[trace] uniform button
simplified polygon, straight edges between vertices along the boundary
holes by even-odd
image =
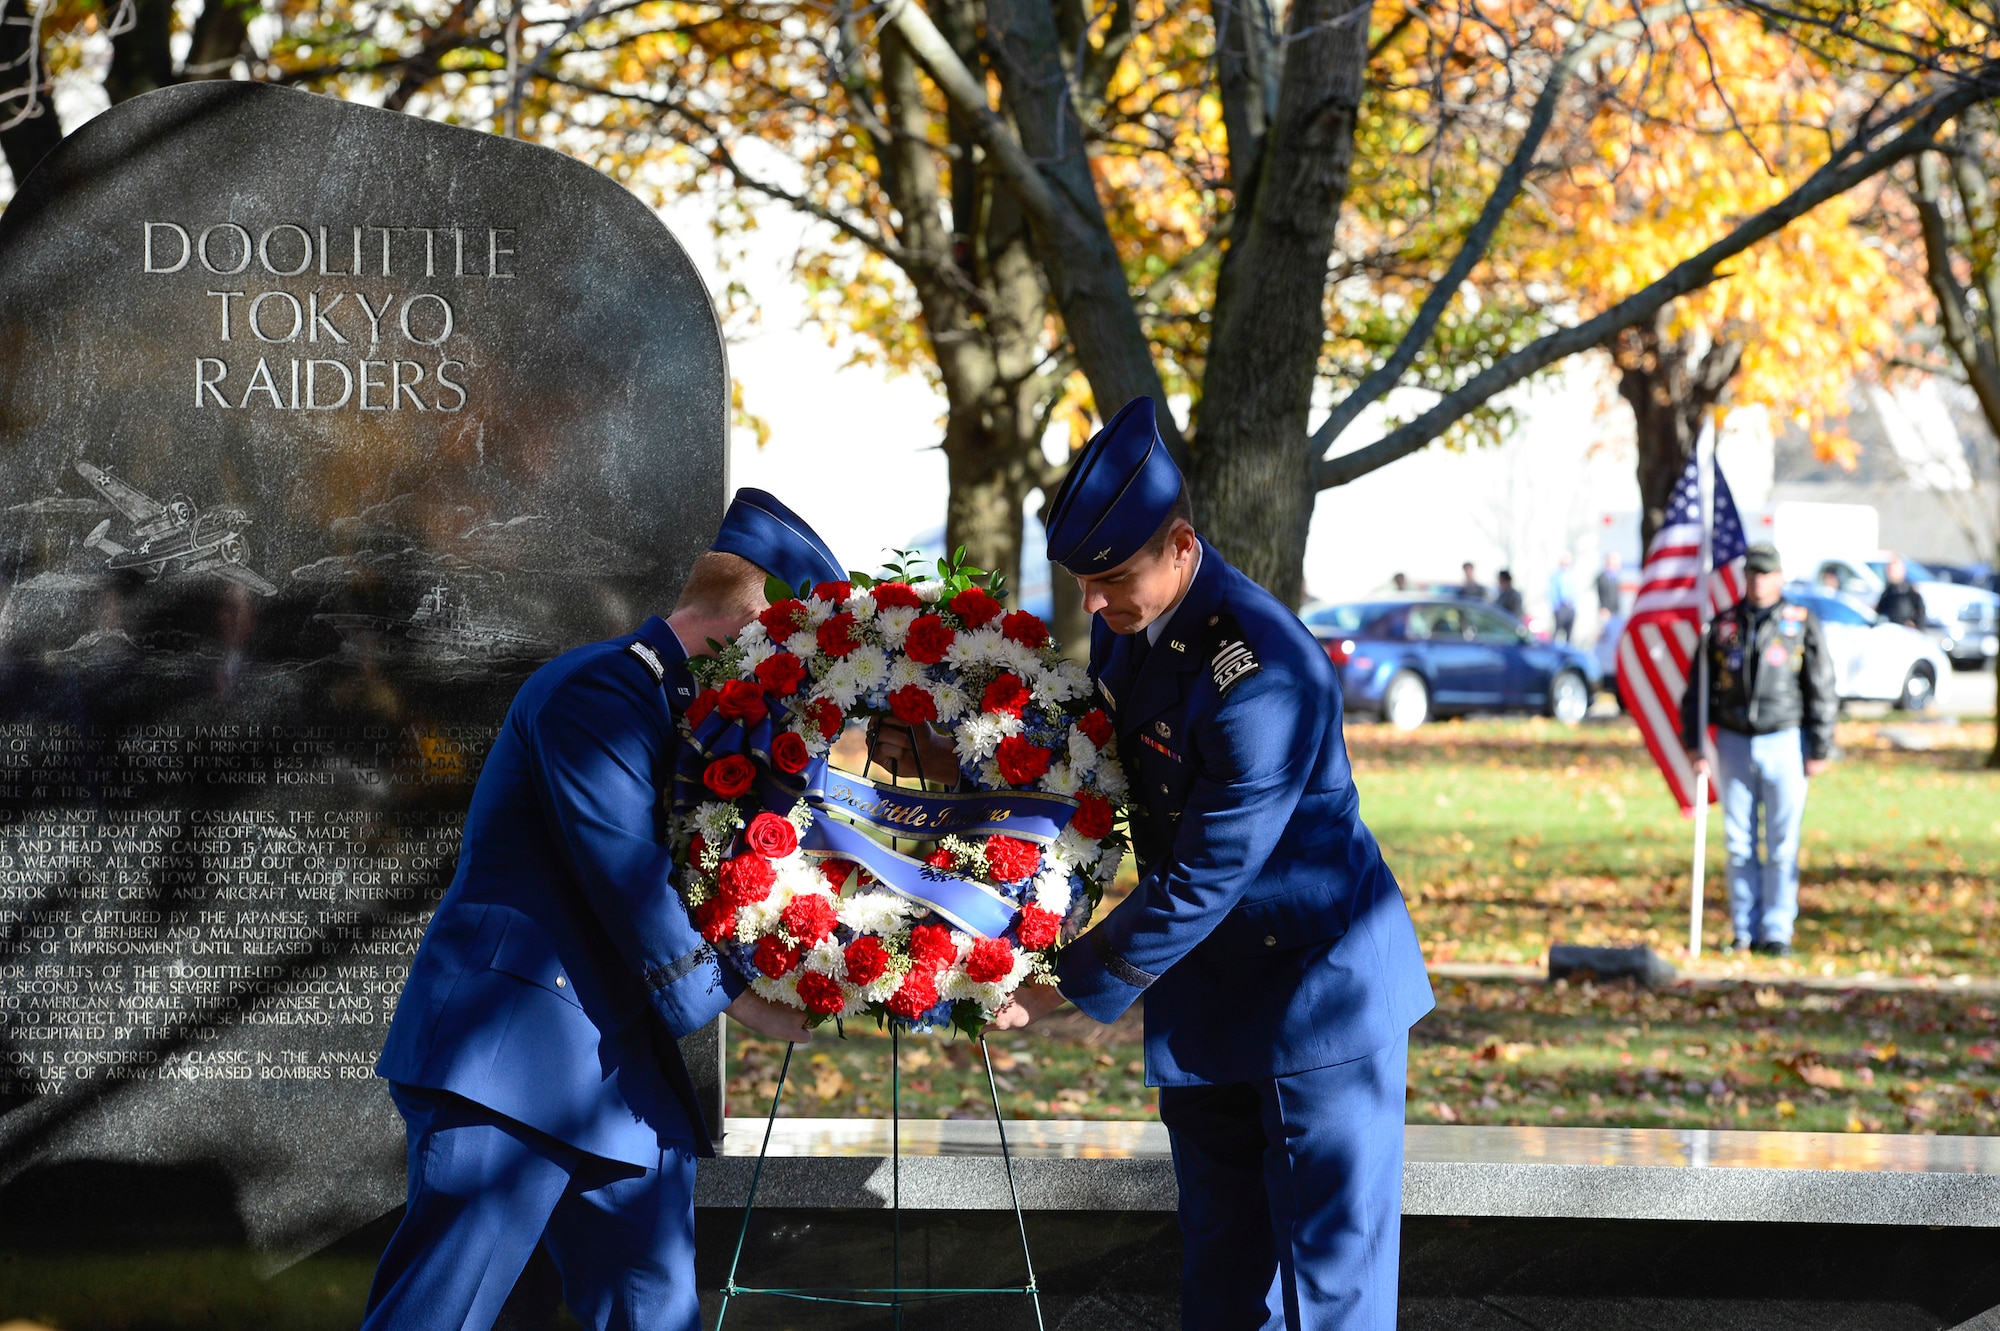
[[[1169,787],[1163,782],[1160,787],[1160,792],[1163,794],[1169,794]]]
[[[1278,939],[1272,935],[1266,935],[1263,941],[1266,947],[1276,947]]]
[[[556,986],[560,988],[566,986],[566,979],[564,976],[558,975],[555,981]]]

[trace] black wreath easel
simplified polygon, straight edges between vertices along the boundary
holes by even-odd
[[[892,1328],[902,1331],[904,1309],[909,1303],[970,1295],[1021,1295],[1030,1299],[1038,1331],[1044,1328],[1036,1281],[989,1049],[983,1035],[979,1043],[1008,1188],[1022,1248],[1025,1278],[1022,1285],[982,1287],[908,1286],[903,1284],[901,1266],[900,1145],[900,1030],[891,1023],[891,1167],[892,1256],[890,1284],[882,1286],[854,1287],[783,1287],[743,1285],[737,1280],[755,1206],[756,1199],[795,1045],[787,1045],[769,1110],[736,1244],[714,1331],[722,1331],[732,1300],[746,1296],[769,1296],[809,1303],[885,1308],[890,1314]],[[865,768],[877,765],[878,727],[871,725]],[[925,781],[920,746],[913,743],[920,786]],[[899,763],[884,765],[893,780],[900,784]]]

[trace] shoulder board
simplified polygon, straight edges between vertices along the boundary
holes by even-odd
[[[1210,672],[1219,695],[1224,697],[1243,679],[1260,671],[1261,663],[1248,643],[1234,615],[1223,612],[1211,617],[1209,624],[1209,637],[1211,652]]]
[[[655,650],[643,640],[635,639],[624,649],[641,662],[652,676],[657,684],[664,684],[666,667]]]
[[[1807,607],[1788,603],[1783,607],[1782,612],[1784,618],[1790,620],[1805,620],[1810,612]]]

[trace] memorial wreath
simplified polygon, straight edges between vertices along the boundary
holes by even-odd
[[[805,1010],[815,1022],[863,1015],[917,1031],[950,1026],[976,1033],[1026,978],[1047,975],[1057,949],[1083,927],[1123,858],[1125,842],[1115,823],[1127,789],[1107,714],[1093,705],[1088,674],[1061,654],[1040,617],[1004,607],[1002,579],[963,565],[962,550],[925,579],[907,551],[881,575],[793,588],[772,579],[769,608],[733,638],[688,663],[703,688],[682,719],[685,739],[674,801],[680,888],[700,933],[767,999]],[[935,724],[952,734],[957,760],[946,790],[907,787],[830,766],[831,747],[853,721]]]

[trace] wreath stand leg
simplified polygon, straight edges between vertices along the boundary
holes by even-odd
[[[900,1191],[900,1034],[891,1026],[892,1265],[891,1285],[880,1287],[759,1287],[739,1284],[737,1278],[781,1098],[795,1046],[788,1046],[768,1114],[763,1140],[753,1175],[715,1329],[722,1331],[731,1301],[741,1296],[764,1295],[811,1303],[882,1307],[890,1312],[890,1326],[901,1331],[905,1304],[929,1299],[984,1294],[1026,1295],[1032,1303],[1037,1331],[1045,1331],[1034,1272],[989,1050],[983,1036],[979,1041],[1007,1184],[1023,1253],[1025,1280],[1020,1286],[982,1287],[904,1286],[900,1258],[901,1216]]]

